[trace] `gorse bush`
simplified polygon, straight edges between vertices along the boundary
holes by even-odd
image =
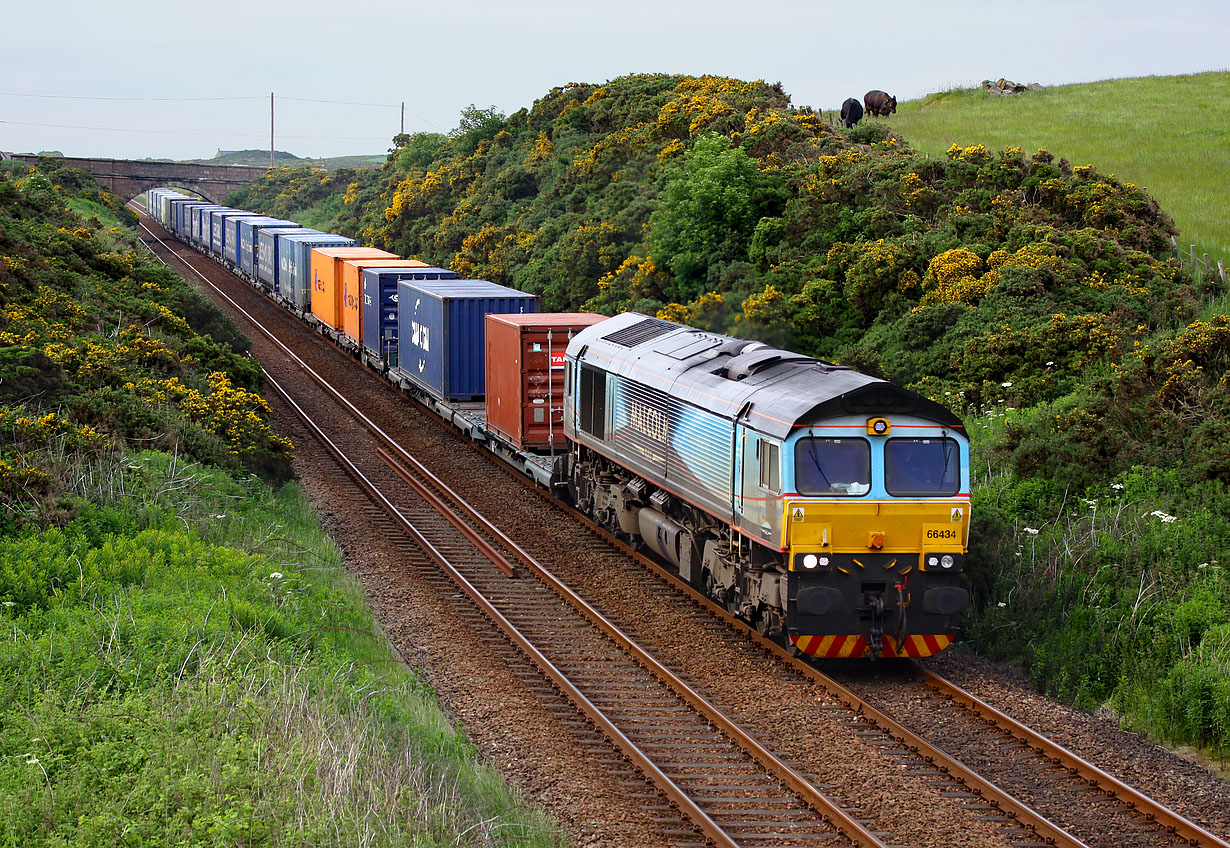
[[[69,206],[96,208],[125,225],[134,217],[115,196],[100,192],[88,176],[43,159],[37,168],[0,176],[0,530],[28,520],[59,521],[75,507],[61,499],[72,487],[69,478],[74,463],[133,442],[180,451],[200,460],[259,471],[273,481],[289,479],[291,443],[269,430],[269,409],[257,392],[264,380],[258,365],[245,355],[249,345],[232,323],[179,276],[140,256],[134,233],[122,226],[105,227],[96,217],[84,221]]]

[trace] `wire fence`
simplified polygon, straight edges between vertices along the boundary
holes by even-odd
[[[1222,260],[1211,262],[1207,252],[1198,257],[1194,243],[1186,250],[1180,249],[1176,236],[1171,236],[1171,242],[1175,258],[1179,261],[1181,268],[1189,270],[1197,282],[1211,279],[1216,277],[1223,286],[1227,283],[1226,269]]]

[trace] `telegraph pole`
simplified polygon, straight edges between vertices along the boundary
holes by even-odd
[[[400,134],[404,134],[404,125],[405,105],[403,100],[401,103],[401,115],[400,130]]]
[[[270,168],[274,167],[274,93],[271,91],[270,98]]]

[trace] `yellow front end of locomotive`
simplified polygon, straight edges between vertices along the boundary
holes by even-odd
[[[863,552],[894,553],[925,569],[922,555],[930,551],[964,553],[968,542],[969,510],[967,500],[944,500],[912,501],[892,500],[844,502],[807,500],[786,502],[783,520],[793,569],[794,553],[817,552],[858,554]]]
[[[967,546],[969,529],[969,505],[965,498],[921,501],[888,500],[851,502],[817,501],[793,501],[786,503],[784,519],[789,567],[804,582],[822,577],[832,585],[848,584],[851,594],[868,585],[904,586],[921,593],[934,578],[948,582],[956,578]],[[799,633],[791,635],[793,643],[807,655],[829,658],[857,658],[875,653],[884,657],[930,657],[946,649],[952,642],[951,632],[910,633],[899,638],[884,635],[873,652],[865,634],[848,632]]]

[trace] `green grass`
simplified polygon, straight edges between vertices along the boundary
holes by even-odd
[[[994,151],[1018,145],[1028,154],[1041,147],[1077,166],[1088,164],[1146,189],[1179,226],[1182,250],[1195,243],[1197,255],[1207,252],[1211,261],[1230,261],[1230,220],[1224,212],[1230,192],[1230,109],[1230,72],[1180,76],[1135,78],[1056,87],[1010,97],[991,96],[981,89],[947,91],[899,105],[897,113],[884,120],[922,151],[941,156],[953,143],[965,146],[981,144]]]
[[[0,846],[189,845],[230,846],[518,846],[548,848],[560,844],[549,822],[521,806],[493,769],[479,762],[474,748],[440,711],[431,688],[398,661],[302,492],[292,484],[275,492],[253,477],[240,477],[153,452],[84,462],[74,469],[72,495],[90,503],[65,528],[26,529],[0,545]]]

